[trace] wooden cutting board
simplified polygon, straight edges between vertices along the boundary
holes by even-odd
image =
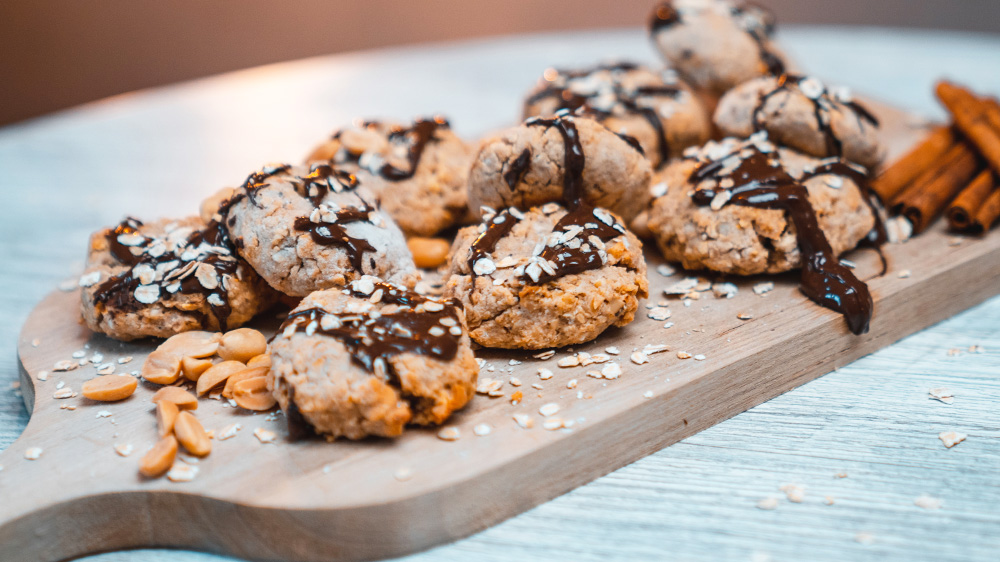
[[[78,323],[78,291],[52,293],[38,305],[24,326],[18,343],[24,397],[32,418],[22,436],[0,456],[0,561],[58,560],[100,551],[151,546],[182,547],[259,560],[371,559],[410,553],[476,532],[664,447],[1000,293],[1000,233],[979,240],[949,237],[941,225],[905,244],[886,247],[890,271],[878,278],[878,259],[872,250],[851,253],[862,279],[868,279],[877,305],[870,333],[860,337],[850,335],[841,316],[812,303],[797,291],[796,274],[733,280],[740,289],[734,298],[721,300],[708,291],[688,304],[669,298],[672,328],[647,317],[645,308],[630,326],[606,333],[595,342],[572,349],[596,354],[617,346],[622,375],[610,381],[586,375],[608,363],[562,369],[555,364],[568,350],[542,362],[525,353],[478,351],[492,365],[479,376],[503,380],[504,397],[479,396],[451,421],[462,433],[458,441],[443,441],[430,429],[410,429],[401,439],[327,443],[318,439],[289,443],[281,415],[251,414],[212,400],[202,400],[197,415],[215,433],[236,422],[243,427],[233,438],[215,441],[212,455],[194,464],[199,470],[193,481],[144,480],[137,473],[137,461],[156,440],[151,397],[157,386],[143,383],[129,400],[110,404],[52,396],[62,386],[78,393],[83,382],[96,375],[96,364],[56,373],[52,366],[83,349],[88,360],[97,352],[121,374],[137,370],[155,342],[123,343],[90,333]],[[903,113],[873,103],[893,155],[912,145],[923,133],[907,126]],[[668,277],[656,272],[663,259],[648,250],[651,305],[667,299],[661,291],[685,277],[684,271]],[[670,347],[639,366],[628,359],[631,351],[660,343]],[[276,432],[275,442],[266,445],[253,435],[256,428]],[[559,404],[560,411],[549,419],[538,414],[540,405]],[[511,416],[527,413],[535,427],[524,430]],[[561,418],[569,428],[546,430],[542,421]],[[774,291],[757,296],[754,285],[773,280]],[[128,458],[115,453],[115,445],[134,449]],[[551,369],[553,378],[541,381],[538,368]],[[518,389],[524,400],[513,406],[508,399]],[[490,434],[475,435],[473,428],[485,423]],[[24,458],[31,449],[41,454],[35,461]],[[260,321],[261,329],[275,326],[273,319]]]

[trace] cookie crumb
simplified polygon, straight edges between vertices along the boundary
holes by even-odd
[[[678,351],[677,354],[677,358],[683,360],[692,358],[692,355],[684,351]]]
[[[784,484],[779,489],[785,493],[788,501],[795,503],[802,503],[805,495],[804,486],[796,484]]]
[[[753,318],[753,315],[750,313],[743,312],[737,314],[737,318],[740,320],[745,320],[743,321],[749,320]]]
[[[274,442],[276,438],[275,432],[259,427],[254,430],[253,435],[259,440],[261,444],[268,444]]]
[[[117,454],[122,457],[128,457],[132,453],[134,449],[133,445],[129,444],[115,444],[114,449]]]
[[[226,440],[236,436],[237,432],[243,427],[240,423],[232,423],[223,428],[219,433],[217,438],[220,441]]]
[[[945,447],[949,449],[962,442],[967,438],[966,434],[961,433],[954,431],[948,431],[946,432],[941,432],[938,437],[943,443]]]
[[[759,283],[753,286],[753,291],[757,296],[762,296],[774,290],[774,283],[769,281]]]
[[[671,312],[668,308],[664,307],[656,306],[647,313],[647,317],[655,321],[665,321],[671,317]]]
[[[631,354],[630,359],[632,362],[638,365],[641,365],[649,362],[648,356],[646,354],[639,351],[636,351]]]

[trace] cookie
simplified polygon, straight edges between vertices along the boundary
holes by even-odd
[[[581,69],[566,70],[548,69],[525,101],[524,117],[552,117],[558,110],[565,109],[576,115],[593,118],[614,132],[630,136],[636,139],[654,168],[664,165],[670,158],[679,156],[686,147],[701,144],[708,140],[711,131],[707,111],[697,96],[670,70],[656,71],[627,61]]]
[[[568,210],[555,202],[521,212],[513,207],[484,217],[483,225],[467,227],[459,232],[451,253],[445,294],[460,301],[464,307],[472,339],[483,346],[501,348],[539,349],[577,344],[592,340],[611,326],[624,326],[633,320],[640,299],[647,296],[648,286],[641,242],[625,229],[621,220],[609,211],[584,205]]]
[[[736,5],[727,0],[671,0],[661,3],[655,8],[650,23],[650,35],[667,64],[676,70],[684,80],[696,88],[716,96],[745,81],[768,74],[779,76],[785,72],[785,61],[770,39],[774,28],[774,16],[762,8],[750,5]]]
[[[471,216],[468,211],[466,185],[473,150],[451,130],[448,121],[440,117],[429,119],[418,119],[407,125],[385,122],[367,121],[354,128],[346,128],[335,133],[330,140],[317,147],[307,158],[308,163],[327,162],[362,176],[369,174],[373,179],[366,182],[374,193],[381,208],[391,216],[407,236],[430,236],[455,225],[470,222]]]
[[[432,299],[366,275],[352,282],[348,288],[319,291],[308,296],[289,315],[270,345],[273,380],[268,384],[294,430],[305,424],[332,440],[338,437],[358,439],[368,436],[394,437],[400,435],[407,424],[431,425],[443,423],[454,411],[463,407],[474,395],[478,370],[462,309],[455,301]]]
[[[124,341],[150,336],[165,338],[181,332],[196,330],[224,331],[240,326],[275,302],[275,293],[237,254],[224,229],[216,222],[205,223],[198,216],[177,220],[165,219],[145,224],[135,218],[127,218],[115,227],[96,232],[90,239],[86,273],[81,277],[81,313],[90,330]]]
[[[664,256],[669,260],[679,262],[687,269],[705,269],[741,275],[784,272],[802,266],[803,256],[797,236],[797,229],[789,212],[779,209],[754,207],[727,199],[754,186],[753,174],[799,182],[808,191],[808,199],[822,233],[836,255],[853,248],[870,233],[875,225],[874,213],[859,184],[864,184],[864,171],[837,159],[818,160],[789,149],[779,149],[766,140],[766,134],[758,133],[748,140],[726,139],[720,143],[710,142],[702,149],[690,150],[687,158],[677,161],[666,168],[654,183],[663,186],[666,192],[652,203],[648,224]],[[750,184],[739,187],[739,174],[743,174]],[[713,175],[699,176],[716,172],[733,175],[718,179]],[[748,158],[751,164],[741,164]]]
[[[876,168],[885,158],[885,150],[878,137],[878,119],[862,105],[854,100],[846,88],[829,89],[815,78],[792,75],[777,77],[761,77],[737,86],[722,97],[714,115],[714,122],[725,136],[747,137],[758,131],[766,131],[771,141],[816,157],[842,157],[870,169]]]
[[[472,208],[488,207],[494,209],[516,206],[522,210],[549,202],[561,202],[572,206],[578,202],[609,209],[629,221],[648,203],[647,191],[652,167],[634,138],[620,136],[592,119],[572,116],[565,110],[560,110],[555,118],[530,118],[522,124],[483,142],[469,174],[469,198]]]
[[[247,180],[223,206],[220,214],[241,256],[275,289],[288,296],[304,296],[316,290],[342,286],[367,274],[411,286],[417,281],[416,269],[402,233],[389,216],[376,206],[374,197],[358,176],[323,163],[311,165],[291,166],[287,165],[271,166],[249,176]]]

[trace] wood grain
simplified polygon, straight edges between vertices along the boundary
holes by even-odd
[[[577,349],[595,353],[613,345],[627,353],[644,345],[671,341],[671,353],[653,356],[647,365],[635,365],[620,357],[625,374],[611,382],[586,377],[586,368],[564,369],[517,354],[521,364],[506,366],[510,353],[482,352],[498,371],[531,384],[540,365],[559,372],[539,393],[527,392],[521,405],[480,397],[453,420],[464,436],[457,442],[441,441],[429,430],[412,430],[399,440],[328,444],[316,441],[263,445],[251,436],[256,426],[283,432],[282,423],[203,401],[198,415],[211,430],[239,421],[245,426],[235,439],[219,442],[192,483],[139,479],[134,468],[138,456],[156,440],[149,400],[152,384],[121,404],[94,404],[82,399],[54,400],[51,393],[60,380],[74,390],[95,371],[92,365],[37,381],[37,374],[87,345],[109,359],[131,355],[135,366],[151,347],[148,343],[124,344],[91,334],[75,322],[77,292],[54,293],[43,301],[25,324],[19,343],[25,397],[35,397],[32,418],[22,438],[0,456],[7,467],[2,486],[39,491],[12,497],[0,522],[0,560],[55,560],[96,551],[147,546],[177,546],[226,553],[250,559],[366,559],[409,553],[477,531],[708,427],[1000,292],[1000,236],[953,247],[945,234],[936,232],[888,250],[892,271],[871,281],[877,312],[868,336],[850,336],[839,316],[812,304],[797,292],[794,276],[779,276],[774,292],[757,297],[750,287],[761,279],[741,280],[737,298],[697,300],[689,308],[672,301],[674,328],[645,318]],[[879,107],[886,136],[896,150],[916,140],[896,112]],[[571,429],[544,431],[536,409],[547,401],[561,404],[559,416],[575,422]],[[869,251],[853,256],[863,277],[873,277],[878,261]],[[536,428],[522,430],[510,418],[515,411],[533,416]],[[113,444],[131,443],[137,450],[130,459],[114,455]],[[652,295],[680,278],[652,275]],[[471,427],[484,422],[494,429],[488,437],[474,437]],[[705,361],[681,360],[674,353],[681,350],[705,356]],[[31,446],[44,449],[36,461],[19,460]],[[62,529],[56,537],[33,532],[40,528]],[[413,472],[405,481],[394,477],[401,468]],[[570,377],[579,380],[575,390],[565,388]],[[736,314],[750,312],[754,319],[742,322]],[[649,252],[651,270],[661,261]],[[60,409],[66,403],[77,406],[74,412]],[[949,290],[962,282],[964,292]],[[112,417],[96,417],[104,409]]]

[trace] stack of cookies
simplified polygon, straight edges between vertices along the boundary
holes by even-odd
[[[617,61],[579,69],[549,69],[525,97],[523,122],[471,146],[454,134],[443,116],[402,123],[363,121],[337,131],[299,164],[271,164],[253,173],[237,188],[227,188],[203,202],[200,216],[146,223],[131,218],[92,237],[82,300],[83,317],[91,329],[122,340],[168,336],[190,330],[224,331],[236,328],[279,301],[293,308],[269,345],[271,364],[267,386],[289,419],[329,437],[399,436],[407,424],[440,424],[473,397],[478,370],[472,346],[536,350],[590,342],[610,327],[630,324],[648,290],[642,238],[653,240],[665,257],[688,268],[746,275],[802,269],[803,291],[820,304],[842,312],[855,334],[866,331],[873,307],[867,289],[836,257],[864,240],[880,243],[884,231],[867,185],[868,171],[882,162],[876,118],[844,91],[791,72],[772,39],[774,19],[762,9],[736,6],[725,0],[675,0],[655,7],[649,32],[667,67]],[[435,290],[417,263],[441,276]]]

